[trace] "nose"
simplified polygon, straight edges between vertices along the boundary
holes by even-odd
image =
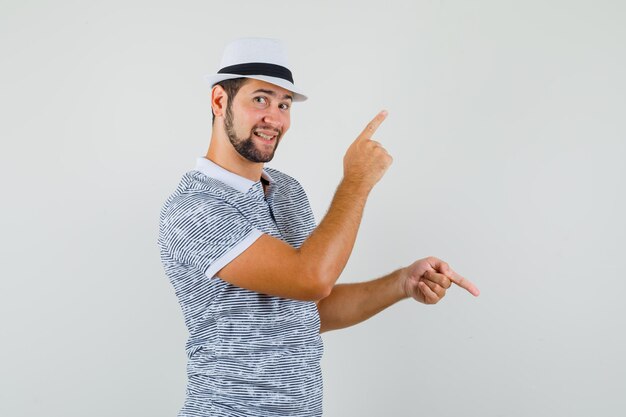
[[[266,113],[263,118],[263,121],[267,124],[278,130],[281,130],[285,122],[285,115],[281,113],[280,109],[274,107],[270,107]]]

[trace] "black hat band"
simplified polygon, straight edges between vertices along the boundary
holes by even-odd
[[[288,81],[294,83],[291,71],[283,66],[266,63],[246,63],[244,64],[240,64],[224,67],[217,72],[221,74],[256,75],[262,75],[280,78]]]

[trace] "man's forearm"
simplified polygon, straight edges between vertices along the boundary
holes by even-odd
[[[387,111],[381,111],[367,126],[347,150],[343,160],[344,168],[344,177],[337,190],[328,212],[320,224],[299,249],[300,265],[306,279],[311,279],[325,296],[329,294],[347,262],[352,251],[361,220],[365,204],[370,191],[382,177],[392,162],[392,158],[380,143],[372,140],[372,136],[387,115]]]
[[[318,277],[330,291],[346,265],[352,251],[360,225],[365,205],[370,189],[357,182],[353,182],[344,178],[338,187],[332,202],[326,215],[315,230],[303,244],[299,251],[303,262],[302,267],[312,276]],[[312,269],[315,273],[309,273]]]
[[[378,279],[366,282],[336,285],[329,296],[319,301],[318,308],[321,323],[320,332],[339,329],[351,326],[366,320],[397,302],[408,297],[402,284],[403,280],[401,275],[405,272],[404,268]]]

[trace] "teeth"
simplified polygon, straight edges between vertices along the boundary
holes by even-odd
[[[264,134],[260,132],[256,132],[256,134],[264,139],[268,140],[273,138],[273,136],[269,136]]]

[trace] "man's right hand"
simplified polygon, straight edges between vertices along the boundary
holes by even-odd
[[[386,119],[387,113],[384,109],[371,121],[351,145],[348,149],[343,159],[344,169],[344,180],[361,185],[368,193],[373,187],[380,180],[394,160],[380,143],[372,139],[372,137],[380,125]]]

